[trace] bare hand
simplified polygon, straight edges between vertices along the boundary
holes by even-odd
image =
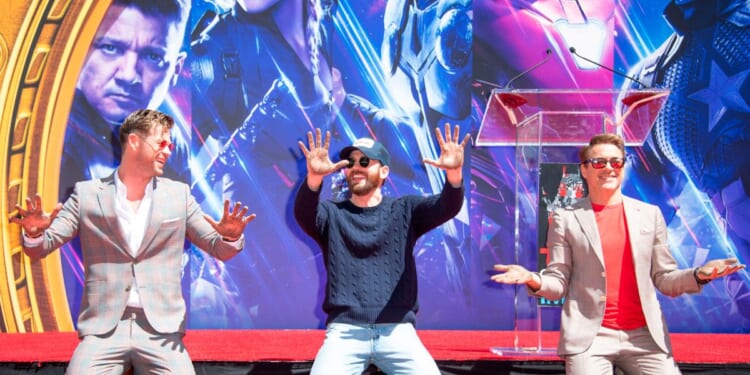
[[[330,132],[327,130],[325,141],[323,142],[320,129],[317,128],[314,140],[312,132],[307,132],[309,146],[309,150],[302,141],[298,141],[299,146],[306,158],[308,171],[309,174],[320,176],[325,176],[341,169],[347,165],[347,161],[342,160],[337,163],[333,163],[330,159],[329,155],[330,137]]]
[[[25,233],[31,237],[36,237],[49,227],[51,223],[56,217],[62,208],[62,203],[57,203],[51,214],[45,214],[42,208],[42,201],[41,197],[38,193],[34,198],[28,197],[26,199],[26,204],[27,208],[23,209],[20,205],[16,204],[15,207],[18,211],[17,215],[10,217],[10,222],[18,224],[22,226]]]
[[[491,280],[503,284],[526,284],[533,289],[539,289],[540,285],[540,281],[535,276],[535,274],[529,271],[522,266],[513,264],[509,265],[498,264],[493,267],[496,271],[504,272],[502,273],[491,276]]]
[[[460,144],[458,142],[460,133],[460,129],[459,125],[455,125],[454,132],[451,136],[450,127],[450,123],[445,123],[445,139],[443,136],[439,127],[435,128],[436,137],[441,151],[440,156],[438,160],[424,159],[423,162],[430,165],[443,169],[448,171],[462,168],[464,157],[464,149],[470,138],[470,134],[467,133]]]
[[[729,258],[727,259],[719,259],[710,261],[698,269],[697,275],[700,280],[711,280],[731,274],[745,268],[745,264],[740,264],[736,258]]]
[[[241,202],[236,202],[231,212],[229,208],[230,204],[229,200],[224,200],[224,212],[219,222],[217,222],[207,215],[203,216],[215,230],[219,234],[226,240],[231,242],[239,239],[244,231],[247,224],[256,218],[256,214],[245,216],[249,210],[247,206],[242,207]]]

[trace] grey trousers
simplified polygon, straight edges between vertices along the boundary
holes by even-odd
[[[162,334],[155,331],[148,322],[142,309],[127,308],[122,318],[114,330],[103,335],[88,335],[83,337],[73,354],[66,372],[71,375],[90,374],[121,374],[132,368],[135,375],[146,374],[195,374],[194,367],[187,351],[182,342],[182,334],[178,333]]]

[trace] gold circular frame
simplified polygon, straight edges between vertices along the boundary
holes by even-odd
[[[60,162],[66,125],[78,75],[96,31],[112,1],[85,0],[43,1],[14,1],[4,7],[9,10],[0,26],[0,149],[0,184],[1,189],[0,210],[7,216],[0,220],[0,277],[0,332],[25,332],[70,331],[74,330],[64,285],[59,250],[40,261],[32,262],[22,253],[22,239],[20,226],[8,222],[8,216],[16,214],[15,205],[23,203],[26,196],[41,194],[44,208],[49,211],[57,202]]]

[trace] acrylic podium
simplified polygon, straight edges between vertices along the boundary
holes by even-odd
[[[627,146],[641,146],[648,135],[656,118],[668,97],[670,90],[662,89],[633,90],[625,92],[614,89],[576,90],[572,89],[518,90],[494,89],[491,94],[474,145],[481,147],[515,147],[514,254],[515,262],[534,271],[544,264],[540,249],[547,245],[541,241],[546,237],[546,228],[540,228],[540,215],[548,214],[540,211],[540,178],[542,167],[554,164],[579,165],[577,153],[581,146],[587,144],[591,136],[601,133],[616,133],[624,138]],[[529,295],[525,286],[514,286],[514,324],[515,338],[513,347],[492,347],[492,351],[499,355],[555,355],[556,347],[542,347],[541,336],[542,318],[541,307],[551,301],[543,301]]]

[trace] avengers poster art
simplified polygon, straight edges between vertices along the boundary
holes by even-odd
[[[65,132],[60,168],[58,201],[63,202],[70,196],[77,181],[109,177],[119,164],[122,151],[119,138],[119,127],[127,115],[136,109],[147,108],[158,109],[172,115],[177,120],[172,134],[175,147],[165,168],[165,176],[181,181],[191,181],[188,142],[190,130],[185,114],[189,113],[189,93],[183,68],[187,52],[183,42],[190,11],[190,0],[167,0],[155,2],[145,0],[127,1],[114,0],[108,8],[89,47],[77,80]],[[83,291],[84,271],[79,238],[75,238],[60,249],[63,275],[72,318],[76,321]]]
[[[516,0],[505,6],[493,1],[475,1],[474,96],[478,108],[484,108],[490,88],[569,88],[670,89],[671,93],[643,147],[629,147],[625,194],[659,205],[668,221],[671,248],[680,268],[694,267],[714,258],[735,257],[746,264],[748,256],[748,175],[750,167],[746,150],[750,128],[745,120],[748,110],[746,99],[747,52],[747,5],[739,1],[629,1],[607,2]],[[514,172],[492,173],[513,168],[513,147],[498,147],[487,151],[484,158],[475,149],[472,164],[473,201],[489,206],[494,201],[503,202],[500,207],[510,207],[503,218],[498,212],[487,209],[473,209],[473,222],[473,238],[481,237],[478,250],[482,257],[508,262],[514,258],[508,251],[510,234],[503,224],[512,213]],[[733,277],[709,284],[700,294],[671,298],[659,296],[671,331],[748,332],[748,274],[744,271]],[[544,327],[556,327],[559,314],[547,314]],[[606,36],[587,39],[580,30],[597,30]],[[543,60],[545,50],[550,50],[551,58],[531,71],[523,72]],[[570,52],[570,47],[596,64],[583,61]],[[579,46],[588,42],[592,48],[585,52]],[[511,291],[500,288],[499,294],[513,296]],[[496,308],[499,315],[513,312]]]
[[[446,122],[464,124],[468,130],[471,39],[469,3],[453,1],[423,1],[353,2],[280,0],[276,1],[194,2],[191,46],[187,64],[192,80],[192,167],[200,171],[192,181],[193,191],[206,211],[216,210],[224,198],[249,204],[259,217],[246,229],[247,248],[233,260],[221,264],[193,251],[190,263],[191,291],[190,325],[201,328],[306,328],[323,326],[322,304],[325,279],[320,250],[297,226],[292,215],[293,196],[306,174],[305,160],[296,143],[317,127],[332,134],[332,155],[357,138],[368,135],[386,144],[392,156],[391,174],[384,189],[386,195],[431,194],[441,191],[443,174],[424,166],[421,160],[437,156],[433,128]],[[472,293],[466,279],[471,265],[468,250],[468,216],[465,209],[456,219],[424,236],[414,251],[423,285],[421,298],[428,306],[419,321],[427,326],[460,326],[461,320],[445,319],[458,313],[469,318],[465,306]],[[324,183],[323,198],[346,199],[348,193],[341,174]],[[411,34],[416,26],[424,31],[418,35]]]
[[[473,106],[481,119],[492,89],[607,89],[612,87],[613,78],[611,73],[571,54],[569,48],[574,47],[579,54],[599,64],[612,66],[613,62],[615,16],[613,2],[589,2],[540,0],[536,1],[515,0],[503,2],[474,1],[474,21]],[[479,257],[482,269],[491,270],[494,263],[519,263],[531,268],[537,267],[538,251],[537,234],[520,241],[531,245],[515,249],[516,220],[517,198],[516,179],[521,173],[517,172],[515,148],[511,146],[484,146],[473,149],[471,168],[472,253]],[[494,292],[490,300],[481,307],[497,317],[498,325],[504,329],[513,329],[517,313],[513,304],[496,302],[517,300],[516,293],[526,294],[511,287],[490,286]],[[559,308],[546,308],[541,311],[542,328],[557,329],[559,322]],[[561,149],[545,148],[544,152],[559,153],[559,157],[542,158],[547,161],[564,162],[575,162],[575,151],[569,147]],[[508,132],[501,143],[513,145],[516,139],[515,132]],[[526,186],[529,191],[539,192],[539,186]],[[479,121],[474,126],[478,131]]]
[[[661,27],[652,27],[641,12],[652,9],[654,3],[623,1],[618,45],[631,45],[618,54],[618,61],[634,80],[619,80],[623,88],[660,87],[671,89],[671,95],[661,112],[644,147],[633,151],[630,156],[630,179],[625,182],[630,194],[660,206],[668,221],[671,247],[681,267],[692,267],[714,258],[736,257],[744,264],[750,260],[750,156],[746,149],[750,146],[750,81],[747,82],[750,39],[750,6],[746,2],[727,0],[715,1],[696,0],[692,1],[659,1],[659,13],[664,21]],[[750,285],[747,271],[743,271],[707,286],[701,294],[662,301],[672,329],[731,332],[746,332],[750,327]]]
[[[265,1],[205,0],[144,1],[139,12],[115,12],[104,19],[81,70],[66,134],[59,193],[62,201],[74,180],[110,174],[120,157],[111,144],[118,120],[116,109],[135,105],[158,108],[176,117],[178,152],[171,157],[169,176],[188,183],[206,213],[218,217],[224,198],[242,202],[259,215],[246,229],[246,248],[235,258],[223,264],[188,246],[185,251],[184,274],[189,328],[321,328],[326,321],[321,309],[325,276],[320,249],[302,233],[292,216],[292,199],[307,170],[297,142],[316,127],[332,133],[332,154],[362,135],[377,138],[388,146],[393,165],[384,193],[395,195],[436,193],[443,186],[442,173],[421,163],[437,154],[433,129],[449,122],[476,134],[491,89],[597,89],[663,87],[673,90],[645,145],[628,149],[626,194],[660,205],[669,222],[671,246],[681,268],[691,267],[713,258],[735,256],[748,263],[749,130],[747,123],[747,4],[728,0],[645,1],[473,0],[269,0]],[[471,147],[464,172],[467,195],[464,207],[455,219],[422,237],[414,253],[420,277],[418,327],[422,329],[509,329],[513,327],[513,291],[488,281],[493,264],[514,261],[515,151],[513,147]],[[672,331],[748,332],[748,275],[743,273],[708,285],[701,294],[660,299]],[[68,301],[73,320],[77,316],[83,280],[80,260],[74,247],[61,252]],[[326,180],[322,198],[346,199],[348,193],[342,175]],[[160,46],[136,51],[125,48],[135,31],[149,34]],[[559,310],[545,311],[545,329],[557,329]],[[628,79],[599,66],[610,67],[637,80]],[[525,254],[534,264],[538,253]],[[96,92],[107,99],[98,104]]]

